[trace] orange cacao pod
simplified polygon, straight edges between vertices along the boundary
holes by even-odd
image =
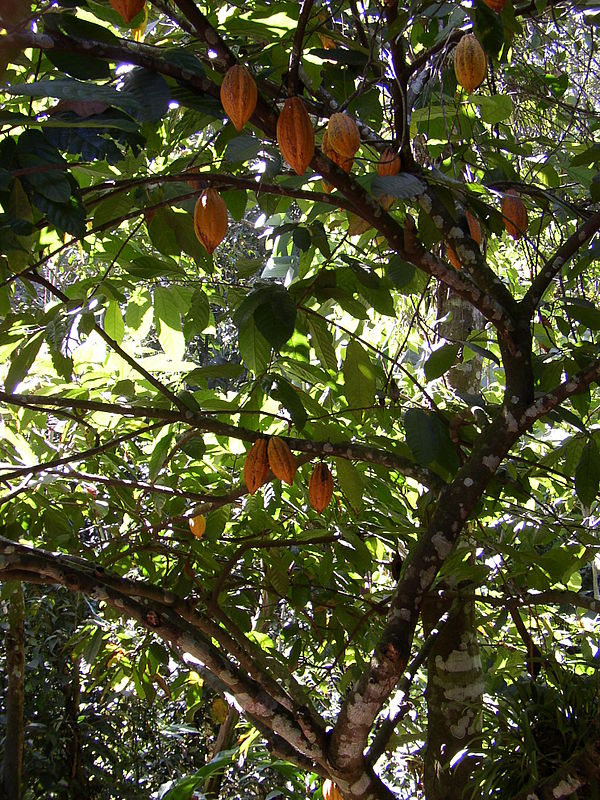
[[[313,470],[309,483],[309,498],[311,505],[315,511],[320,514],[330,502],[333,492],[333,479],[330,471],[325,463],[320,462]]]
[[[506,4],[506,0],[484,0],[484,2],[489,8],[498,13],[502,12]]]
[[[197,238],[207,251],[211,254],[224,238],[227,230],[228,221],[226,204],[215,189],[209,188],[201,193],[196,203],[194,211],[194,228]]]
[[[502,214],[506,231],[512,238],[516,240],[524,236],[528,226],[528,218],[527,211],[517,192],[513,189],[509,189],[506,193],[502,201]]]
[[[267,480],[269,473],[269,464],[267,452],[267,439],[258,438],[247,453],[244,465],[244,482],[250,494],[254,494]]]
[[[446,244],[446,252],[448,260],[451,264],[456,270],[461,270],[461,263],[456,252],[450,244]]]
[[[482,83],[486,75],[487,69],[487,61],[485,53],[475,35],[471,34],[466,34],[461,39],[455,48],[454,57],[454,67],[457,81],[469,94]]]
[[[314,130],[308,114],[301,98],[293,97],[286,100],[277,122],[277,139],[280,150],[284,158],[298,175],[303,175],[314,155]]]
[[[322,793],[324,800],[342,800],[342,797],[336,784],[329,779],[326,779],[323,784]]]
[[[480,246],[482,241],[482,233],[480,224],[477,218],[468,210],[466,210],[465,214],[467,221],[470,235],[473,240]]]
[[[294,457],[285,441],[276,436],[272,436],[268,441],[267,451],[269,467],[274,475],[279,479],[289,484],[293,482],[296,471],[296,463]]]
[[[116,10],[122,17],[125,23],[129,24],[140,11],[144,8],[145,0],[110,0],[110,4],[114,10]]]
[[[198,538],[201,538],[204,533],[206,529],[206,517],[201,514],[194,517],[190,517],[188,521],[190,530],[193,535]]]
[[[382,153],[377,168],[377,173],[381,176],[393,176],[398,174],[401,169],[401,158],[399,154],[391,148],[386,148]]]
[[[360,133],[357,125],[354,119],[343,113],[333,113],[330,118],[327,126],[328,142],[329,146],[339,154],[347,158],[353,158],[360,147]]]
[[[220,87],[220,98],[224,109],[237,131],[241,131],[246,122],[250,119],[256,107],[258,95],[256,83],[246,68],[240,65],[233,65],[227,72]]]

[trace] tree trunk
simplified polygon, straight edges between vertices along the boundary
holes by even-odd
[[[6,584],[9,592],[7,629],[5,639],[7,675],[5,745],[2,780],[2,800],[19,800],[21,792],[21,780],[24,733],[25,637],[24,628],[25,606],[22,582],[15,581]]]
[[[427,800],[459,800],[468,781],[473,764],[471,759],[459,759],[455,767],[451,767],[452,759],[467,747],[480,730],[483,687],[482,669],[475,628],[475,605],[472,600],[461,604],[441,632],[427,662],[427,687],[426,692],[428,723],[424,762],[424,786]],[[449,313],[449,319],[440,324],[440,335],[452,341],[465,341],[472,331],[483,328],[483,320],[480,313],[457,296],[443,293],[438,316]],[[481,387],[481,358],[477,356],[466,363],[460,363],[448,373],[447,380],[455,391],[464,396],[477,395]],[[423,622],[426,633],[430,632],[442,614],[448,611],[450,603],[441,603],[434,598],[423,606]],[[459,588],[446,582],[446,588]]]
[[[78,721],[80,701],[80,678],[79,669],[80,659],[72,662],[67,653],[64,667],[64,671],[68,678],[64,688],[65,706],[65,719],[69,735],[67,739],[68,793],[73,800],[85,800],[90,796],[89,785],[82,766],[81,735]]]

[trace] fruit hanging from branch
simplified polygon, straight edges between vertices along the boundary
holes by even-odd
[[[354,158],[352,157],[348,158],[340,154],[330,146],[328,132],[325,131],[321,147],[323,154],[326,156],[344,171],[349,174],[354,163]],[[323,183],[325,192],[329,193],[334,189],[333,185],[325,181]]]
[[[527,210],[515,189],[509,189],[506,193],[502,201],[501,209],[505,228],[507,232],[513,239],[517,240],[524,236],[527,230],[528,224],[528,219]]]
[[[342,800],[342,797],[336,784],[329,779],[326,779],[323,784],[322,793],[324,800]]]
[[[489,8],[498,13],[501,13],[506,5],[507,0],[484,0],[484,2]]]
[[[253,78],[245,67],[241,65],[233,65],[226,73],[220,88],[220,97],[224,110],[238,132],[242,130],[245,124],[252,116],[256,108],[258,95],[257,86]]]
[[[393,176],[398,174],[401,170],[402,163],[401,158],[398,152],[388,147],[382,153],[379,161],[377,165],[377,173],[381,176]]]
[[[189,527],[191,532],[196,538],[200,539],[203,535],[206,529],[206,518],[202,513],[193,517],[190,517],[188,521]]]
[[[247,453],[244,465],[244,482],[250,494],[254,494],[267,480],[269,473],[269,463],[267,451],[267,439],[263,438],[258,438]]]
[[[287,443],[278,436],[273,436],[268,440],[267,453],[269,466],[275,477],[289,484],[293,482],[296,471],[296,463],[293,455]]]
[[[307,111],[301,98],[297,97],[291,97],[286,100],[279,116],[276,129],[278,145],[284,158],[298,175],[303,175],[314,156],[314,130]]]
[[[314,510],[320,514],[326,508],[330,501],[333,493],[333,479],[330,471],[325,463],[320,462],[313,470],[309,483],[309,500]]]
[[[343,113],[335,113],[330,116],[327,128],[328,142],[329,146],[339,154],[346,158],[353,158],[360,147],[360,133],[357,125],[354,119]]]
[[[465,214],[471,238],[480,246],[482,241],[482,235],[481,226],[478,219],[468,210],[466,210]]]
[[[469,93],[473,92],[483,81],[487,72],[487,61],[485,53],[478,40],[474,34],[466,34],[461,39],[457,45],[454,52],[454,66],[457,82]]]
[[[211,255],[224,238],[226,233],[228,224],[227,206],[215,188],[208,188],[201,194],[196,203],[194,211],[194,229],[197,237],[200,242]]]
[[[145,0],[110,0],[110,4],[114,10],[115,10],[120,14],[127,25],[143,10],[145,4]]]

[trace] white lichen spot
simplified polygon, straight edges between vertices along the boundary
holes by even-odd
[[[462,229],[456,226],[454,226],[450,229],[449,233],[451,237],[457,240],[464,239],[465,237],[464,233]]]
[[[421,206],[426,213],[430,213],[432,209],[432,202],[431,198],[424,194],[420,196],[419,201]]]
[[[470,488],[474,483],[473,479],[472,479],[469,477],[468,477],[464,479],[463,483],[465,487]]]
[[[389,621],[400,620],[406,621],[410,621],[411,617],[410,611],[405,608],[395,608],[390,614],[388,618]]]
[[[451,551],[453,546],[452,542],[449,542],[442,531],[437,531],[435,535],[432,538],[432,543],[440,560],[445,560]]]
[[[333,445],[329,443],[325,443],[323,446],[323,451],[327,453],[331,453],[333,450]]]
[[[518,430],[518,424],[515,416],[511,413],[505,408],[504,411],[504,416],[507,426],[507,430],[512,433],[516,433]]]
[[[582,786],[581,781],[577,778],[568,775],[567,778],[560,781],[558,785],[554,787],[552,791],[553,797],[558,798],[570,796]]]
[[[453,650],[445,660],[440,656],[436,656],[436,667],[438,671],[443,671],[449,673],[463,673],[473,671],[476,665],[476,661],[474,656],[470,654],[468,650]]]
[[[574,392],[578,387],[577,383],[573,381],[568,381],[565,386],[566,390],[570,392]]]
[[[519,400],[519,397],[517,396],[512,396],[510,400],[511,404],[515,405],[518,404]]]
[[[498,456],[492,455],[487,455],[482,458],[482,462],[484,466],[488,468],[492,473],[497,469],[499,465],[501,460]]]
[[[437,228],[441,230],[443,228],[444,222],[443,224],[443,219],[442,217],[438,215],[434,215],[432,218],[434,224]]]
[[[421,571],[420,576],[420,585],[422,589],[426,589],[430,586],[434,579],[437,571],[435,567],[425,570]]]

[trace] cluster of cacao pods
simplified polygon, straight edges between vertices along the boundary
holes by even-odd
[[[296,472],[296,462],[287,443],[277,435],[267,438],[258,438],[248,452],[244,464],[244,482],[250,494],[254,494],[267,481],[270,471],[277,478],[289,484],[293,482]],[[312,507],[320,514],[330,502],[333,492],[333,479],[327,466],[322,461],[314,469],[309,482],[309,499]]]
[[[487,61],[485,53],[480,43],[474,34],[465,34],[460,40],[455,49],[454,54],[454,68],[457,81],[469,94],[479,87],[485,78],[487,71]]]
[[[225,237],[228,225],[227,207],[217,190],[211,187],[203,191],[196,203],[194,211],[194,228],[197,238],[211,255]]]

